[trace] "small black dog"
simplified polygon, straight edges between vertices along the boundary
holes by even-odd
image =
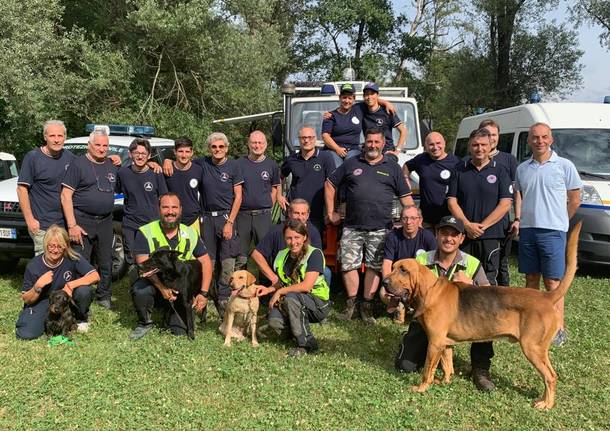
[[[165,286],[178,292],[177,299],[174,303],[176,311],[186,326],[188,337],[193,341],[195,337],[194,333],[195,325],[194,312],[192,308],[193,300],[201,290],[202,276],[202,270],[200,262],[196,260],[189,260],[185,261],[179,260],[180,251],[162,248],[155,251],[150,255],[148,260],[138,266],[141,274],[152,273],[156,274],[160,280]]]
[[[52,292],[49,296],[49,301],[48,314],[45,323],[45,332],[49,337],[61,335],[65,336],[70,332],[76,329],[77,323],[71,308],[72,300],[70,296],[63,290],[59,290]]]

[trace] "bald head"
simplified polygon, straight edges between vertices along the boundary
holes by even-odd
[[[252,132],[249,136],[248,142],[249,154],[250,157],[256,159],[263,157],[265,152],[267,148],[267,142],[266,137],[264,133],[258,130]]]
[[[443,135],[438,132],[431,132],[426,136],[424,146],[424,150],[429,154],[432,159],[440,159],[444,158],[447,154],[445,151],[446,143]]]

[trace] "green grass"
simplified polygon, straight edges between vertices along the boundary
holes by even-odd
[[[266,340],[255,350],[247,343],[235,343],[232,349],[224,349],[214,316],[194,342],[154,331],[138,342],[130,342],[127,337],[135,322],[125,281],[115,286],[115,312],[94,306],[90,333],[73,335],[76,346],[49,347],[45,338],[28,343],[15,340],[14,323],[21,306],[19,295],[21,276],[0,278],[0,430],[61,429],[67,430],[114,429],[125,430],[276,429],[442,429],[571,430],[610,429],[610,279],[603,278],[604,271],[593,277],[580,275],[568,293],[566,317],[570,338],[565,348],[552,349],[551,358],[559,377],[556,409],[543,413],[530,407],[531,400],[543,392],[542,379],[520,352],[518,345],[498,341],[491,372],[498,389],[490,394],[480,394],[466,377],[469,367],[468,344],[455,348],[456,376],[450,386],[433,386],[425,395],[410,392],[410,387],[419,381],[419,375],[400,375],[393,370],[393,358],[402,330],[384,317],[375,327],[366,327],[359,321],[313,326],[322,350],[318,355],[293,359],[284,356],[290,345]],[[515,276],[516,285],[523,280]]]

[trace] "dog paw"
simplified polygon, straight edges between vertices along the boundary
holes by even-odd
[[[261,345],[257,342],[252,342],[252,347],[257,348]]]
[[[552,408],[554,406],[546,401],[547,400],[541,399],[537,399],[536,401],[535,399],[532,405],[534,408],[542,410],[547,410]]]
[[[419,384],[421,385],[412,386],[411,390],[414,392],[424,393],[428,388],[430,386],[427,384]]]
[[[231,347],[231,343],[230,342],[226,342],[222,345],[225,345],[223,346],[229,348]]]

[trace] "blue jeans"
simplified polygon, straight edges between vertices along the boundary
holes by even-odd
[[[360,148],[356,149],[348,150],[348,152],[345,158],[341,158],[335,151],[329,150],[327,151],[330,151],[332,156],[335,163],[335,167],[337,168],[343,164],[345,160],[349,159],[350,158],[355,157],[361,154],[361,149]]]

